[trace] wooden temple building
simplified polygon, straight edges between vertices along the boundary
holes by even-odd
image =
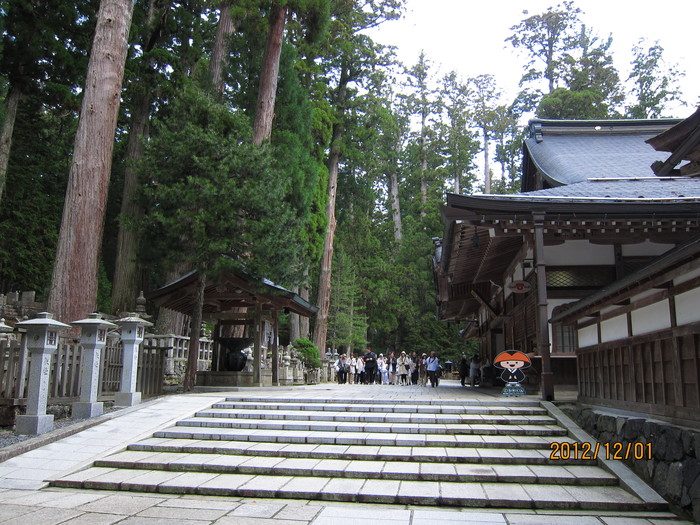
[[[296,294],[265,279],[256,279],[243,274],[222,271],[217,278],[209,278],[204,291],[203,322],[215,323],[214,334],[215,345],[211,371],[197,372],[197,384],[201,386],[264,386],[261,365],[265,359],[262,350],[265,346],[271,354],[272,385],[279,385],[279,314],[292,312],[307,317],[314,315],[319,309]],[[146,295],[158,306],[192,316],[198,281],[197,271],[193,271],[159,289]],[[227,363],[227,350],[222,344],[235,338],[222,336],[227,326],[243,327],[238,338],[245,343],[249,342],[253,345],[252,364],[248,370],[231,370]]]
[[[462,323],[464,337],[480,340],[482,359],[492,360],[502,350],[513,348],[531,353],[535,374],[527,378],[538,385],[544,399],[554,399],[555,384],[577,384],[580,400],[685,419],[700,409],[700,231],[700,110],[687,120],[531,121],[523,149],[522,193],[507,195],[448,195],[444,209],[445,235],[437,244],[434,269],[438,293],[438,318]]]

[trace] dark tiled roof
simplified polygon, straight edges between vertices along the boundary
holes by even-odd
[[[646,141],[654,135],[623,135],[619,136],[601,135],[580,136],[549,136],[539,143],[534,139],[526,139],[525,143],[533,161],[551,186],[573,184],[585,181],[590,178],[645,177],[654,175],[650,165],[655,161],[664,160],[669,154],[656,152]]]
[[[580,200],[609,199],[614,200],[633,200],[644,199],[675,200],[700,199],[700,179],[696,178],[673,177],[665,178],[652,176],[641,178],[628,178],[614,179],[598,178],[559,187],[519,194],[535,200],[539,197],[556,197]]]

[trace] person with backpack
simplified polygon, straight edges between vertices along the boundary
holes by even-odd
[[[345,384],[347,377],[347,371],[346,356],[342,353],[334,364],[334,368],[337,374],[337,379],[339,384]]]

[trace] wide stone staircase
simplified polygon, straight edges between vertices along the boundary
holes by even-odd
[[[622,511],[667,511],[666,503],[645,487],[640,492],[592,459],[580,459],[569,453],[569,459],[552,459],[552,444],[577,441],[538,401],[506,399],[482,400],[365,401],[341,399],[292,399],[234,396],[101,460],[82,470],[51,482],[57,487],[267,498],[297,498],[313,500],[493,508],[560,509]]]

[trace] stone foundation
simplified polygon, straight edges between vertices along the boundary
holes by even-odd
[[[676,426],[662,421],[607,412],[603,409],[595,409],[578,405],[567,405],[559,407],[586,431],[602,443],[622,443],[624,451],[628,443],[652,443],[652,459],[630,459],[625,461],[637,474],[654,488],[659,494],[670,502],[675,511],[700,524],[700,431]]]

